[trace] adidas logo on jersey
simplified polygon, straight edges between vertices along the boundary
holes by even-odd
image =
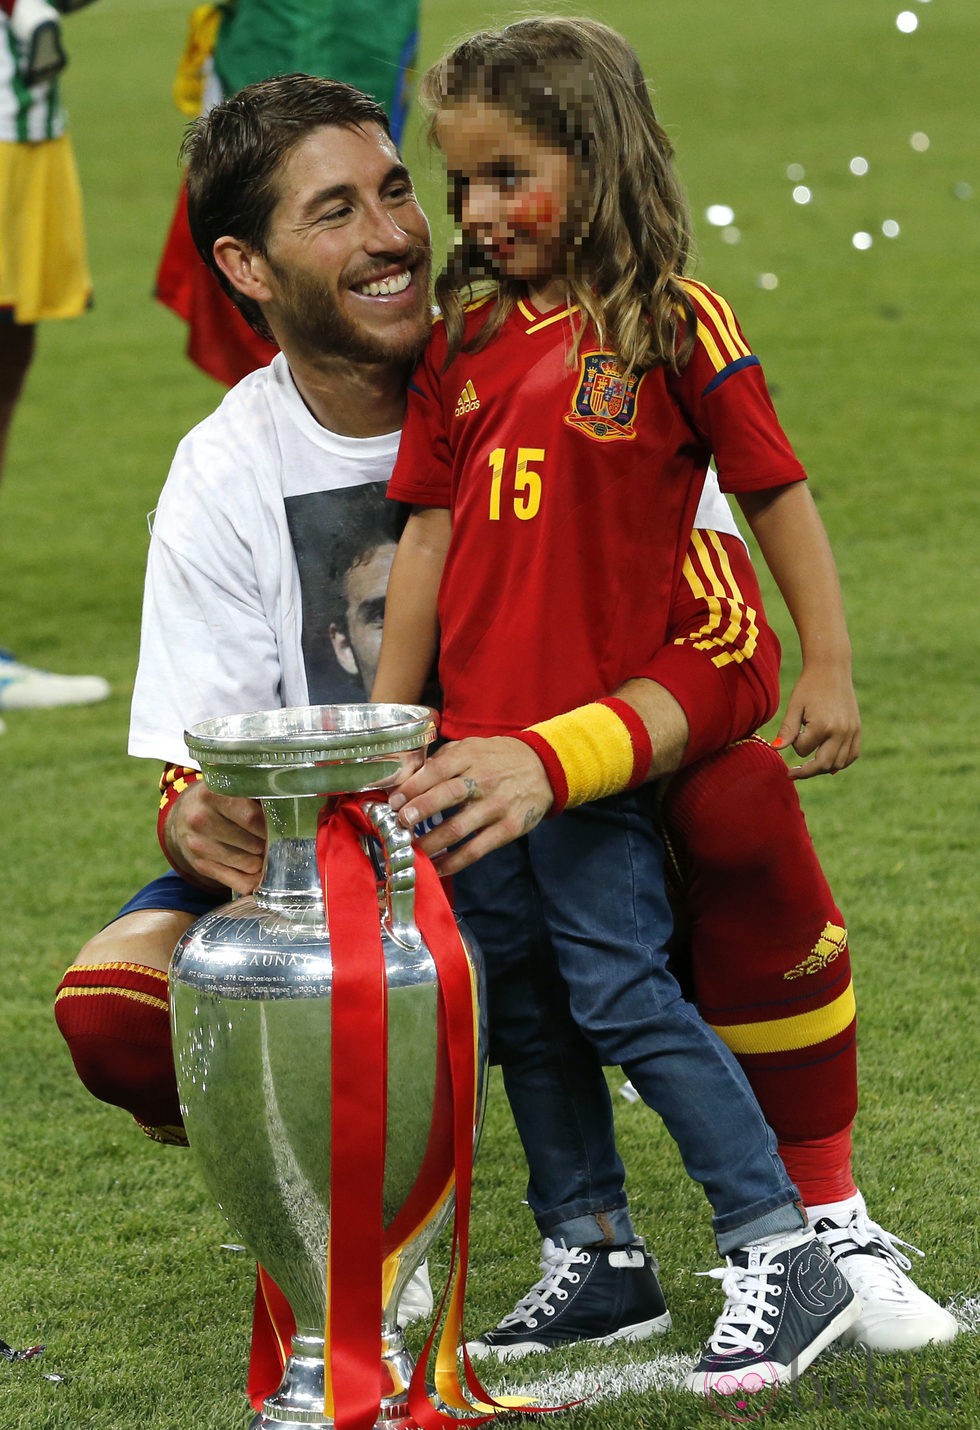
[[[458,398],[454,414],[457,418],[468,413],[480,409],[480,403],[472,380],[467,380]]]

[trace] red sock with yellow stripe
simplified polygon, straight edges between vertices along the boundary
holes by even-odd
[[[137,963],[107,963],[71,966],[60,985],[55,1002],[55,1018],[68,1046],[80,1080],[95,1097],[129,1111],[146,1134],[158,1141],[186,1145],[174,1070],[166,973]]]
[[[807,1205],[843,1199],[855,1190],[850,1167],[850,1129],[857,1108],[856,1019],[846,928],[810,840],[796,789],[780,757],[762,740],[752,738],[692,765],[671,779],[662,806],[665,833],[681,885],[679,911],[688,926],[693,993],[702,1015],[737,1057],[778,1140],[780,1152]]]

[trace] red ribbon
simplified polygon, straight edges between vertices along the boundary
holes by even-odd
[[[378,1418],[381,1395],[380,1329],[382,1312],[383,1204],[387,1107],[387,983],[378,916],[376,878],[360,837],[374,832],[360,804],[345,800],[330,813],[321,812],[316,841],[317,859],[323,885],[332,959],[331,1026],[330,1230],[328,1248],[326,1377],[328,1406],[338,1430],[371,1430]],[[330,1306],[342,1307],[342,1314],[332,1319]]]
[[[477,1013],[472,969],[441,882],[428,857],[415,849],[415,920],[436,968],[439,987],[438,1059],[434,1105],[427,1148],[419,1174],[405,1203],[385,1232],[382,1201],[387,1115],[387,988],[374,867],[361,842],[377,834],[363,807],[378,796],[361,794],[329,802],[320,813],[316,843],[317,861],[324,893],[332,962],[331,1028],[330,1213],[325,1360],[326,1413],[340,1430],[373,1430],[387,1387],[381,1385],[382,1270],[385,1257],[399,1248],[440,1205],[450,1182],[455,1181],[455,1211],[450,1273],[440,1308],[409,1386],[409,1411],[421,1430],[459,1430],[460,1423],[481,1424],[516,1402],[494,1400],[482,1387],[464,1350],[466,1382],[478,1405],[467,1400],[457,1378],[456,1349],[461,1340],[468,1254],[477,1085]],[[259,1272],[263,1315],[255,1320],[267,1342],[270,1327],[287,1350],[288,1305],[266,1273]],[[438,1326],[446,1314],[437,1358],[436,1389],[449,1406],[479,1412],[461,1418],[438,1411],[429,1398],[426,1377]],[[258,1377],[249,1384],[254,1405],[261,1406]],[[253,1371],[258,1369],[253,1335]]]

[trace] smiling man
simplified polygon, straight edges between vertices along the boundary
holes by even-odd
[[[169,961],[176,941],[194,919],[233,892],[250,893],[260,874],[265,842],[264,820],[256,802],[213,795],[187,765],[184,729],[227,712],[362,699],[376,663],[385,579],[399,531],[399,510],[384,498],[404,416],[408,378],[430,335],[429,230],[379,104],[344,83],[296,74],[250,85],[194,123],[185,142],[189,221],[199,252],[250,324],[282,349],[272,362],[242,380],[180,444],[154,516],[129,743],[131,754],[165,761],[158,832],[172,870],[144,887],[82,951],[59,992],[56,1013],[80,1075],[94,1094],[127,1107],[151,1137],[184,1142],[165,1013]]]

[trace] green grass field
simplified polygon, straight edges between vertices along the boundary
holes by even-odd
[[[625,29],[640,49],[677,148],[698,223],[699,275],[729,296],[767,370],[783,420],[810,472],[845,580],[865,722],[865,756],[844,778],[806,784],[806,812],[851,931],[861,1022],[862,1107],[855,1136],[859,1178],[875,1216],[928,1253],[915,1274],[944,1303],[957,1297],[974,1329],[949,1348],[866,1363],[855,1353],[826,1356],[794,1395],[782,1394],[766,1417],[778,1425],[979,1425],[977,1170],[977,690],[977,363],[967,353],[980,301],[980,208],[975,97],[976,0],[909,0],[920,27],[900,33],[897,0],[827,0],[817,3],[583,1],[577,6]],[[65,23],[72,62],[65,84],[84,187],[97,305],[83,321],[46,325],[16,425],[1,502],[2,640],[28,661],[55,670],[106,674],[114,697],[90,709],[8,714],[1,746],[0,842],[5,906],[0,1053],[0,1338],[17,1347],[46,1343],[43,1357],[0,1367],[0,1430],[242,1430],[252,1271],[245,1257],[221,1248],[229,1237],[187,1154],[148,1143],[123,1114],[93,1101],[76,1081],[49,1009],[59,978],[81,944],[160,864],[153,831],[156,769],[125,757],[147,522],[178,438],[217,403],[221,390],[188,365],[179,322],[150,299],[154,270],[175,194],[181,121],[169,98],[190,0],[102,0]],[[586,1430],[706,1425],[718,1417],[706,1406],[662,1387],[679,1357],[692,1356],[716,1313],[716,1284],[692,1276],[714,1264],[707,1210],[654,1117],[623,1100],[618,1113],[637,1219],[659,1254],[675,1327],[666,1344],[526,1363],[506,1380],[557,1398],[596,1392],[560,1422]],[[516,1142],[496,1083],[476,1181],[469,1324],[474,1333],[499,1316],[529,1284],[537,1253]],[[434,59],[446,40],[510,11],[465,0],[425,0],[423,60]],[[442,214],[441,183],[413,128],[405,148],[431,215]],[[704,220],[710,204],[730,205],[740,241]],[[770,608],[785,636],[787,683],[796,651],[774,597]],[[812,203],[793,202],[794,181],[812,189]]]

